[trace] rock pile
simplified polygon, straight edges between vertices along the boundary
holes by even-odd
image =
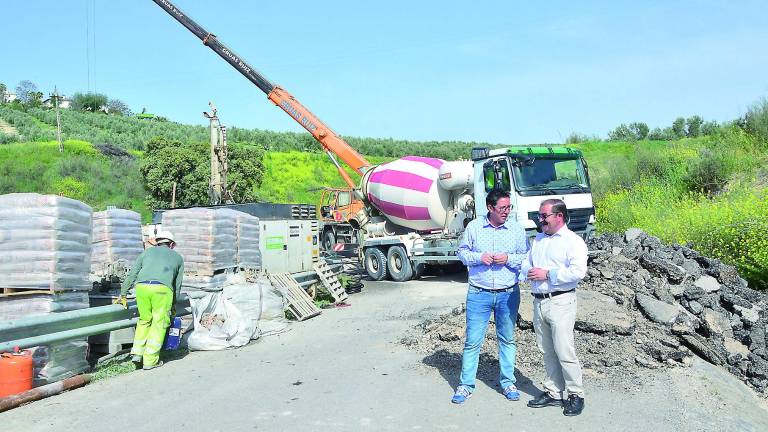
[[[630,229],[624,235],[604,234],[589,241],[589,273],[577,290],[578,308],[576,327],[576,346],[582,365],[596,376],[622,383],[627,388],[640,384],[642,375],[651,368],[687,366],[695,355],[724,368],[763,394],[768,396],[768,355],[766,351],[766,334],[768,323],[768,297],[763,293],[750,289],[733,267],[703,256],[688,247],[677,245],[669,246],[637,229]],[[464,334],[464,309],[460,306],[451,314],[422,322],[400,342],[431,354],[431,362],[459,363]],[[518,367],[524,372],[540,371],[542,361],[532,329],[532,297],[523,285],[517,335]],[[484,345],[480,369],[496,366],[496,347],[494,342]],[[495,340],[495,329],[490,325],[486,338]]]
[[[763,293],[748,288],[746,281],[740,277],[734,267],[701,255],[696,251],[681,245],[665,246],[658,238],[650,236],[637,229],[630,229],[624,235],[608,234],[597,237],[590,242],[590,267],[583,287],[611,297],[629,312],[639,311],[667,338],[674,340],[711,363],[723,367],[764,394],[768,389],[768,353],[766,349],[766,332],[768,324],[768,297]],[[648,353],[657,360],[665,360],[666,352],[653,349]]]

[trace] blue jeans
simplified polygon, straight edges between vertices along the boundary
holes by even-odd
[[[520,291],[517,285],[509,289],[496,292],[483,291],[470,286],[468,291],[466,305],[466,335],[463,353],[460,384],[474,390],[480,352],[485,336],[491,313],[493,311],[496,327],[500,373],[499,381],[502,389],[516,382],[514,374],[515,367],[516,345],[514,335],[520,301]]]

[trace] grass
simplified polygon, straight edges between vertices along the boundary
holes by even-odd
[[[111,359],[102,364],[98,364],[92,374],[92,381],[98,381],[133,372],[137,370],[135,365],[130,360],[130,354],[125,354]],[[168,362],[178,360],[188,355],[190,351],[185,347],[181,347],[176,350],[168,351],[165,350],[161,351],[161,361]]]
[[[764,166],[768,163],[764,150],[764,144],[738,130],[731,129],[718,136],[670,143],[665,147],[639,148],[635,156],[635,171],[626,177],[633,180],[627,184],[612,184],[603,194],[596,196],[597,225],[599,232],[622,232],[631,227],[638,227],[668,243],[688,244],[701,253],[721,260],[736,267],[753,289],[768,290],[768,237],[764,236],[768,229],[768,189],[762,179]]]
[[[0,146],[0,193],[25,192],[34,192],[44,194],[58,194],[83,201],[92,206],[95,211],[104,210],[109,206],[130,209],[141,213],[147,221],[151,213],[144,203],[145,193],[135,161],[107,157],[103,155],[89,143],[83,141],[67,140],[64,144],[64,153],[58,152],[58,143],[54,141],[44,142],[8,144]]]
[[[265,171],[261,185],[258,190],[258,195],[260,199],[267,202],[290,203],[316,203],[320,195],[318,189],[324,186],[332,186],[341,187],[345,186],[335,167],[325,154],[310,153],[292,151],[288,152],[269,152],[264,155],[264,167]],[[374,163],[379,163],[391,160],[394,158],[376,157],[370,157],[369,162]],[[347,173],[355,180],[360,178],[351,170],[347,169]]]
[[[112,359],[101,365],[98,365],[92,373],[92,381],[98,381],[110,378],[132,372],[136,370],[135,365],[130,360],[130,355],[129,357],[118,359]]]

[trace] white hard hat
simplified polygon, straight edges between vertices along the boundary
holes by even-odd
[[[158,244],[168,242],[175,242],[173,234],[169,231],[165,230],[158,231],[155,237],[156,241]]]

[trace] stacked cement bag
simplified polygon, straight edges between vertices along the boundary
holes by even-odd
[[[89,307],[89,298],[88,293],[80,291],[78,292],[61,292],[53,294],[36,293],[4,297],[0,299],[0,321],[17,319],[31,316],[70,311]]]
[[[21,194],[0,195],[0,285],[5,288],[45,290],[50,293],[36,293],[0,298],[0,320],[9,320],[87,308],[89,304],[87,291],[91,288],[89,277],[91,262],[91,238],[92,208],[82,202],[58,196],[27,193]],[[86,340],[82,338],[34,348],[34,383],[40,385],[59,380],[83,372],[89,368],[86,358],[88,347]]]
[[[185,272],[183,282],[184,291],[190,293],[201,290],[206,291],[220,291],[225,277],[219,276],[223,270],[236,268],[237,260],[236,212],[228,209],[191,208],[163,212],[163,229],[171,232],[175,236],[176,246],[175,250],[184,258]]]
[[[90,290],[89,276],[91,260],[91,228],[92,208],[82,202],[59,196],[28,193],[15,193],[0,196],[0,274],[2,278],[1,284],[6,288],[42,289],[54,291]]]
[[[243,212],[236,212],[237,228],[237,261],[238,267],[259,270],[261,269],[261,256],[259,248],[260,226],[258,218]]]
[[[121,263],[126,269],[131,267],[140,253],[144,252],[141,225],[141,217],[139,213],[122,209],[112,209],[104,211],[93,213],[92,250],[91,273],[97,276],[104,276],[110,274],[109,270],[117,263]]]

